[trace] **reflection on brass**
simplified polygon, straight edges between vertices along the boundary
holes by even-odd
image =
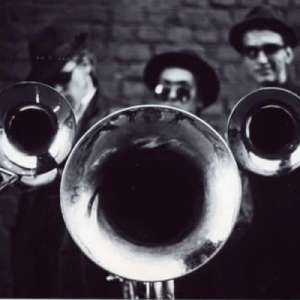
[[[240,205],[241,189],[239,173],[235,160],[224,140],[206,123],[193,115],[178,109],[165,106],[144,105],[131,107],[114,113],[100,121],[87,132],[75,146],[68,159],[62,176],[61,189],[61,206],[64,219],[71,236],[84,253],[94,262],[121,280],[128,294],[139,294],[141,285],[147,292],[144,296],[155,297],[160,294],[167,298],[174,298],[174,279],[192,272],[205,264],[220,250],[232,231]]]

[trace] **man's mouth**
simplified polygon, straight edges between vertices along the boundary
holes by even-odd
[[[272,69],[270,68],[262,68],[257,70],[257,74],[265,76],[263,75],[270,75],[272,73]]]

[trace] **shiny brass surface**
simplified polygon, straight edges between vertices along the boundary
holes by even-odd
[[[300,163],[300,98],[295,94],[282,88],[261,88],[250,93],[241,99],[233,109],[228,121],[227,137],[229,146],[240,166],[249,171],[264,176],[281,176],[299,167]]]
[[[201,267],[216,255],[228,238],[233,228],[240,207],[241,191],[239,172],[233,156],[227,145],[217,132],[202,120],[182,110],[160,105],[141,105],[118,111],[101,120],[86,133],[75,146],[68,159],[62,176],[61,189],[61,207],[64,219],[71,236],[84,253],[93,261],[108,272],[129,280],[148,282],[171,280],[185,275]]]
[[[76,133],[76,128],[75,119],[71,107],[65,98],[54,89],[47,85],[35,82],[22,82],[4,89],[0,94],[0,164],[2,169],[13,173],[19,178],[24,178],[29,181],[39,175],[48,173],[55,169],[60,163],[64,161],[74,145]]]

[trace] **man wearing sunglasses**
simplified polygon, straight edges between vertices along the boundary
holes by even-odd
[[[293,50],[297,44],[297,38],[295,32],[289,25],[282,21],[279,15],[271,7],[265,6],[258,6],[250,10],[243,21],[234,25],[229,34],[229,41],[233,48],[241,55],[245,68],[249,74],[259,86],[272,86],[285,88],[294,92],[300,94],[300,86],[294,83],[288,75],[288,67],[292,62],[294,58]]]
[[[52,182],[27,190],[20,190],[17,221],[12,234],[12,259],[14,282],[13,293],[12,297],[21,298],[52,298],[63,297],[72,298],[97,296],[107,298],[109,294],[118,298],[111,289],[115,288],[115,284],[108,284],[106,280],[108,273],[104,271],[91,262],[80,250],[70,237],[63,221],[61,213],[59,192],[60,176],[63,166],[59,166],[58,175]],[[56,89],[67,98],[74,112],[77,124],[77,137],[79,138],[93,125],[104,116],[103,105],[99,98],[98,84],[95,72],[95,57],[88,48],[88,34],[66,25],[60,21],[50,25],[33,37],[29,44],[29,49],[31,68],[26,80],[41,82],[49,85]]]
[[[194,52],[187,50],[169,52],[156,55],[150,59],[145,68],[144,73],[144,81],[149,90],[153,93],[154,97],[153,103],[158,104],[162,104],[182,109],[201,117],[205,109],[214,103],[219,93],[219,81],[214,69]],[[218,297],[225,298],[227,294],[223,293],[227,285],[222,283],[226,280],[219,274],[223,274],[219,270],[223,265],[224,258],[218,254],[216,258],[211,261],[208,268],[195,272],[189,276],[176,280],[176,296],[179,298],[213,298]],[[251,205],[250,195],[247,191],[247,178],[243,178],[243,203],[238,224],[233,235],[234,239],[241,234],[242,228],[249,217],[245,212]],[[218,130],[218,126],[208,119],[204,119]],[[229,245],[233,244],[230,241]],[[219,116],[222,118],[226,116]]]
[[[254,210],[254,216],[249,230],[240,243],[231,251],[233,259],[229,260],[227,271],[224,277],[236,283],[232,286],[232,292],[225,298],[249,298],[272,299],[279,298],[291,299],[300,297],[300,279],[299,274],[300,262],[299,258],[300,244],[299,233],[297,229],[300,225],[299,213],[300,207],[299,201],[300,187],[299,183],[300,169],[280,177],[267,177],[249,174]],[[229,33],[229,40],[233,48],[240,54],[246,69],[259,87],[278,87],[286,89],[300,95],[300,86],[289,76],[288,67],[294,60],[294,49],[297,45],[297,39],[296,34],[292,28],[280,18],[278,14],[269,6],[258,6],[250,10],[243,21],[235,25]],[[283,134],[279,130],[276,134]]]
[[[153,92],[156,104],[162,104],[176,107],[185,110],[194,114],[199,115],[202,110],[215,102],[219,93],[219,81],[215,72],[212,67],[195,53],[188,50],[184,50],[176,52],[168,52],[153,56],[146,65],[144,72],[144,82],[151,92]]]
[[[53,87],[66,97],[73,109],[80,135],[85,131],[103,115],[101,111],[102,105],[98,94],[98,82],[95,72],[95,56],[88,48],[88,33],[77,30],[69,26],[57,22],[50,25],[45,28],[31,39],[29,43],[29,49],[31,68],[26,80],[42,82]]]

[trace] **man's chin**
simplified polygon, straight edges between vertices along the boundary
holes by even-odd
[[[277,82],[275,78],[265,77],[260,77],[259,79],[258,77],[257,83],[264,87],[268,87],[272,86],[277,85]]]
[[[261,84],[263,87],[272,87],[277,86],[277,85],[276,81],[262,81]]]

